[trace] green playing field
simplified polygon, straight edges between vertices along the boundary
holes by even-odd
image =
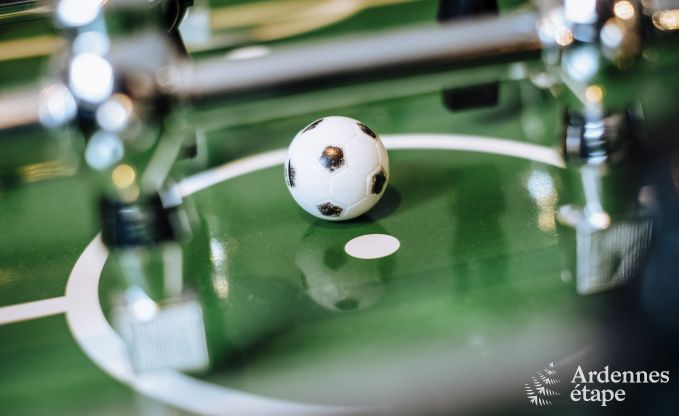
[[[95,182],[91,174],[50,161],[61,151],[44,132],[19,131],[36,150],[26,154],[26,146],[9,151],[2,160],[24,160],[0,190],[0,415],[85,415],[222,413],[240,415],[247,409],[253,414],[366,413],[379,413],[385,409],[411,410],[423,403],[435,403],[473,412],[497,400],[507,412],[524,403],[523,384],[534,368],[583,353],[600,329],[602,310],[614,295],[578,297],[570,280],[562,278],[554,209],[562,196],[564,169],[555,147],[559,112],[551,100],[526,80],[513,80],[524,65],[496,66],[348,85],[327,86],[320,90],[196,109],[194,121],[199,128],[198,155],[209,170],[199,173],[195,167],[180,184],[196,218],[192,238],[183,245],[185,272],[204,306],[213,368],[203,373],[133,374],[125,357],[122,341],[110,326],[110,303],[120,284],[98,236]],[[324,115],[343,115],[361,120],[380,134],[388,147],[392,175],[384,199],[365,216],[343,223],[330,223],[310,217],[297,206],[285,187],[282,165],[287,145],[299,128]],[[375,5],[326,27],[284,38],[298,40],[434,19],[436,1]],[[442,88],[500,79],[499,103],[492,107],[451,113],[442,103]],[[347,241],[366,234],[387,234],[399,240],[400,248],[390,256],[369,260],[354,258],[345,251]]]
[[[368,215],[347,223],[333,224],[314,219],[299,209],[287,192],[282,176],[283,149],[273,151],[290,138],[288,131],[314,119],[314,113],[220,131],[225,143],[214,147],[232,156],[237,151],[226,143],[247,144],[248,159],[239,159],[185,181],[201,223],[185,248],[188,275],[195,281],[208,312],[206,318],[217,340],[213,344],[217,369],[197,377],[209,383],[260,396],[303,403],[376,406],[396,403],[404,391],[431,392],[434,385],[463,397],[469,386],[488,384],[488,377],[499,376],[490,370],[513,362],[503,370],[509,385],[520,369],[575,353],[586,346],[587,335],[597,327],[596,302],[575,296],[571,282],[562,282],[553,211],[560,186],[558,158],[551,148],[540,145],[527,146],[515,140],[453,134],[454,130],[476,133],[486,130],[476,118],[496,119],[492,128],[520,135],[520,119],[503,115],[503,108],[460,114],[443,114],[438,93],[331,110],[332,114],[365,115],[362,120],[380,127],[390,151],[392,178],[385,198]],[[114,413],[151,405],[114,380],[117,355],[88,357],[73,340],[83,330],[67,327],[63,315],[2,325],[2,401],[17,415],[49,410],[53,414],[87,413],[104,405]],[[3,195],[4,253],[13,253],[4,262],[2,305],[10,306],[62,296],[73,265],[96,232],[85,179],[67,178],[20,188]],[[358,260],[345,254],[344,244],[356,236],[378,233],[398,237],[401,248],[391,256],[375,260]],[[110,267],[104,266],[98,295],[105,306],[116,283]],[[81,385],[89,391],[85,400],[60,394]],[[26,305],[28,317],[38,319],[45,304]],[[85,302],[68,295],[54,312]],[[397,130],[386,130],[384,118],[400,116]],[[385,386],[378,394],[364,394],[375,382]],[[97,280],[96,267],[85,271],[87,279]],[[28,400],[40,388],[42,400]],[[327,294],[328,286],[341,289]],[[100,308],[86,312],[96,316]]]

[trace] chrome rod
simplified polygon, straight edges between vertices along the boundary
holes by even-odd
[[[261,91],[276,87],[337,76],[369,74],[379,74],[384,71],[406,68],[412,73],[432,66],[443,67],[453,67],[459,63],[479,58],[492,58],[541,49],[536,29],[537,15],[532,11],[495,17],[483,17],[439,25],[429,25],[364,36],[280,48],[263,57],[245,60],[231,60],[224,58],[206,58],[178,66],[174,72],[177,76],[169,77],[163,85],[167,92],[189,98],[199,103],[201,99]],[[29,89],[18,93],[0,93],[0,130],[17,127],[37,122],[38,108],[38,91]]]
[[[416,69],[434,65],[454,64],[475,58],[494,57],[540,49],[541,45],[536,30],[537,14],[529,12],[515,14],[472,19],[440,25],[430,25],[388,32],[366,37],[355,37],[276,50],[262,57],[241,61],[222,58],[207,58],[184,68],[172,89],[182,95],[196,98],[204,96],[226,95],[341,75],[357,75],[407,67]]]

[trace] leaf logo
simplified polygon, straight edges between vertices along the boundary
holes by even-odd
[[[561,381],[556,378],[557,372],[552,361],[550,362],[548,367],[542,370],[537,372],[536,376],[531,377],[531,382],[523,384],[528,399],[530,403],[536,406],[544,406],[552,404],[551,398],[561,395],[556,391],[550,388]]]

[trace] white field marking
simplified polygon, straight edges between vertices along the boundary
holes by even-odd
[[[420,149],[443,150],[454,150],[495,154],[531,160],[560,168],[564,168],[564,162],[558,151],[549,147],[503,139],[478,136],[446,134],[393,134],[381,136],[386,148],[390,150]],[[187,196],[218,183],[255,171],[278,165],[284,163],[287,156],[287,149],[278,149],[245,158],[199,173],[184,180],[180,183],[180,191],[183,196]]]
[[[385,257],[392,254],[398,250],[400,246],[400,241],[396,238],[392,236],[384,234],[367,234],[352,239],[347,242],[344,249],[347,254],[353,257],[361,259],[376,259]]]
[[[4,307],[0,307],[0,325],[30,320],[60,314],[65,312],[66,308],[66,298],[62,296],[42,300],[23,303]]]
[[[207,415],[303,415],[320,414],[324,415],[366,413],[366,408],[335,407],[291,402],[260,396],[223,387],[196,379],[177,371],[164,371],[140,375],[134,373],[128,359],[124,342],[108,323],[101,308],[98,295],[99,278],[109,253],[98,235],[82,253],[70,274],[66,290],[66,317],[69,328],[75,340],[89,358],[110,375],[144,395],[187,411]],[[387,149],[427,149],[472,151],[517,157],[562,167],[563,162],[555,150],[546,147],[506,140],[473,136],[422,134],[383,135]],[[278,149],[232,162],[190,177],[179,183],[182,196],[187,196],[218,183],[260,170],[282,164],[287,156],[287,149]]]
[[[559,152],[549,147],[511,140],[468,135],[438,134],[428,134],[403,134],[385,135],[383,138],[386,148],[390,150],[413,149],[452,150],[476,152],[502,155],[534,161],[561,168],[565,167],[563,159]]]
[[[187,411],[203,415],[232,415],[236,416],[249,415],[344,415],[357,413],[359,408],[345,408],[290,402],[247,393],[206,382],[172,370],[135,374],[129,361],[125,343],[109,324],[104,315],[99,302],[98,291],[100,275],[108,255],[108,251],[98,235],[87,247],[77,261],[70,275],[66,290],[66,317],[69,328],[75,340],[87,356],[103,370],[121,382],[127,384],[135,390],[151,398]],[[360,414],[365,413],[365,407]]]
[[[187,196],[218,183],[235,178],[242,175],[274,166],[284,163],[287,156],[287,149],[278,149],[275,150],[240,159],[212,169],[199,173],[183,180],[179,184],[181,196]]]

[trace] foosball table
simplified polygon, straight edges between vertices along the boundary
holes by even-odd
[[[0,415],[293,415],[528,414],[677,414],[676,354],[679,331],[679,104],[679,0],[254,0],[0,0]]]

